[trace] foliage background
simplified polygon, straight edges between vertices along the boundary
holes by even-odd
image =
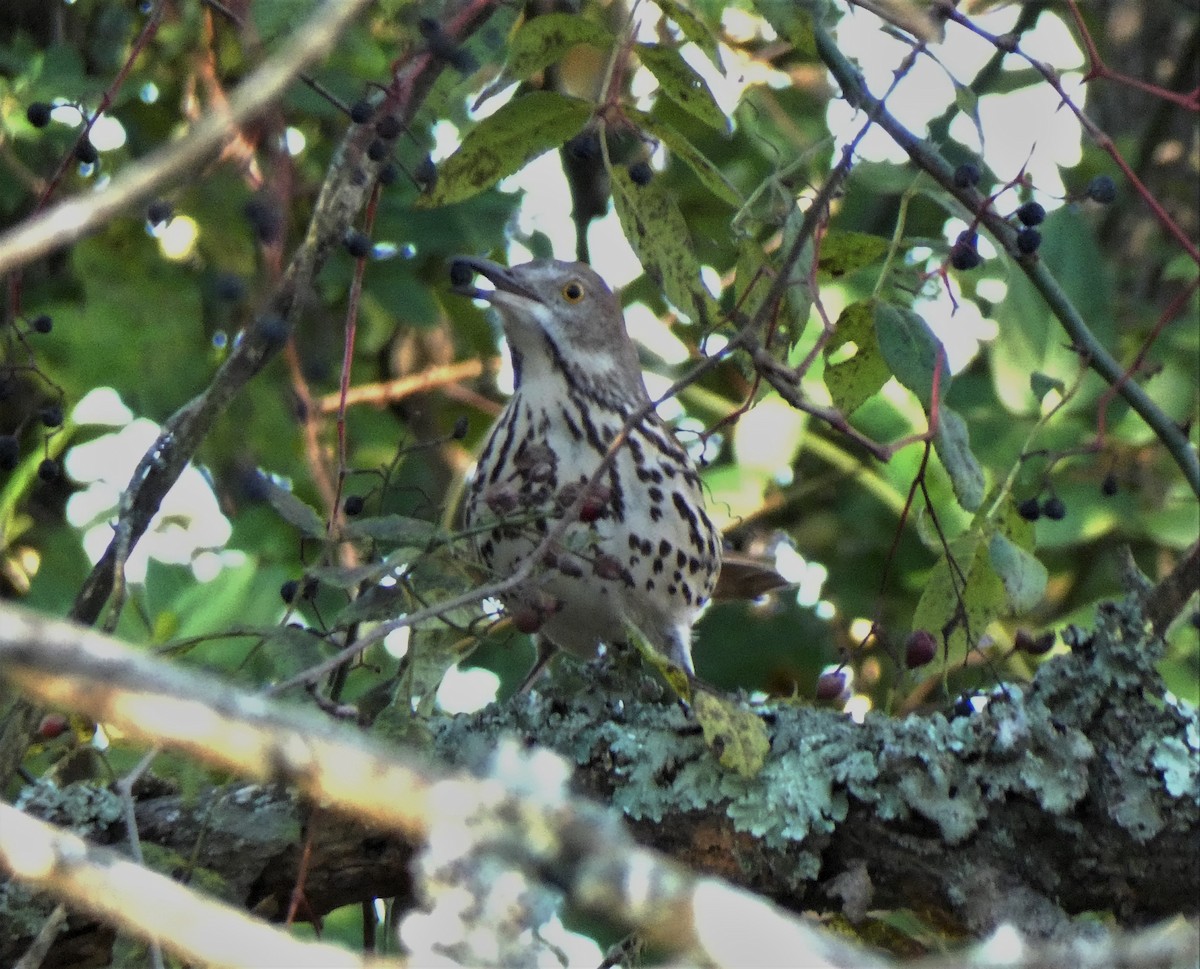
[[[821,671],[846,663],[862,705],[904,710],[1029,675],[1034,658],[1013,649],[1015,634],[1089,624],[1096,601],[1120,592],[1116,549],[1127,544],[1146,573],[1160,577],[1198,537],[1196,496],[1155,434],[1093,374],[1054,412],[1030,390],[1033,373],[1072,387],[1081,367],[1054,317],[1001,244],[971,273],[947,267],[964,209],[943,185],[904,162],[854,163],[799,274],[811,276],[826,316],[873,296],[902,309],[922,307],[947,289],[995,325],[995,335],[944,390],[943,405],[962,415],[995,518],[985,531],[956,498],[942,461],[915,442],[882,464],[837,426],[790,409],[738,352],[680,393],[674,419],[709,461],[704,476],[734,546],[807,578],[800,592],[716,606],[698,626],[698,672],[720,686],[813,697]],[[244,390],[196,454],[217,502],[178,508],[155,531],[193,539],[181,562],[151,559],[124,607],[109,614],[120,636],[258,686],[303,672],[366,623],[460,594],[481,582],[462,546],[447,540],[457,489],[501,397],[489,373],[396,398],[386,382],[498,353],[486,316],[448,292],[447,262],[458,253],[571,255],[517,218],[522,196],[445,160],[437,136],[483,125],[470,106],[519,42],[522,10],[499,6],[462,47],[475,62],[443,71],[411,126],[388,144],[397,175],[362,217],[376,248],[365,264],[336,252],[304,298],[287,347]],[[98,387],[113,387],[134,416],[160,424],[206,386],[244,327],[261,314],[312,217],[320,188],[350,125],[345,109],[388,82],[392,66],[439,41],[419,20],[442,12],[389,1],[350,28],[329,58],[189,179],[165,192],[177,227],[194,227],[194,243],[171,259],[141,210],[7,277],[0,432],[17,436],[21,463],[0,480],[5,592],[51,614],[67,615],[90,567],[70,500],[106,464],[119,491],[140,451],[118,468],[112,427],[95,425],[96,399],[56,429],[39,417],[47,405],[70,410]],[[688,292],[698,293],[700,264],[723,285],[718,305],[728,315],[763,265],[772,271],[843,149],[825,111],[838,92],[814,46],[810,14],[842,31],[869,15],[840,6],[727,8],[775,24],[734,38],[724,4],[661,4],[666,19],[645,31],[670,51],[689,40],[744,71],[771,68],[776,83],[746,86],[729,118],[707,106],[703,85],[688,73],[637,99],[618,84],[603,101],[614,178],[634,209],[653,194],[681,213],[688,237],[652,238],[638,254],[689,266]],[[199,5],[142,6],[82,0],[43,17],[38,4],[15,4],[0,15],[0,220],[15,226],[42,197],[90,193],[213,108],[312,8],[292,0],[260,0],[227,10]],[[1107,348],[1194,442],[1200,360],[1195,260],[1149,211],[1153,199],[1190,240],[1197,232],[1195,106],[1098,76],[1076,97],[1109,141],[1084,138],[1079,162],[1059,172],[1067,197],[1051,199],[1035,184],[1007,190],[994,205],[1005,217],[1034,196],[1051,207],[1038,256]],[[1197,87],[1196,13],[1165,1],[1086,4],[1080,21],[1112,69],[1185,97]],[[902,642],[913,627],[940,634],[961,597],[930,598],[946,549],[931,525],[931,511],[960,559],[973,562],[972,536],[1004,530],[1047,571],[1017,615],[990,566],[969,653],[961,634],[936,664],[905,671]],[[510,689],[530,662],[523,636],[460,609],[417,641],[430,661],[400,687],[425,697],[477,632],[484,643],[463,664],[493,670]],[[972,121],[984,94],[1046,86],[1028,65],[999,71],[999,55],[975,78],[953,77],[954,102],[926,133],[949,165],[977,164],[987,189],[1019,178],[955,138],[955,116]],[[812,356],[800,384],[814,401],[829,399],[821,317],[795,285],[770,352],[791,368]],[[31,102],[65,100],[94,111],[104,96],[126,139],[88,167],[70,160],[81,127],[56,121],[37,129],[25,115]],[[927,428],[918,398],[893,380],[852,413],[854,428],[885,443]],[[729,316],[683,321],[648,275],[624,286],[625,303],[644,302],[695,360],[710,337],[737,334]],[[515,160],[562,144],[590,113],[560,100],[541,129],[521,115],[487,145]],[[515,104],[538,86],[580,91],[599,77],[612,51],[573,49],[559,72],[522,71]],[[340,702],[378,704],[371,690],[396,688],[397,661],[375,646],[345,680],[324,689]],[[1192,624],[1176,624],[1162,671],[1172,692],[1196,702],[1200,651]],[[351,603],[348,590],[387,571],[370,565],[393,552],[414,566],[397,590]],[[977,20],[996,32],[1054,17],[1083,37],[1064,7],[1033,3]],[[376,399],[346,409],[344,457],[337,449],[336,400],[342,377]],[[1022,522],[1016,503],[1058,495],[1068,509],[1061,521]],[[353,536],[325,530],[348,493],[366,498]],[[617,35],[622,11],[586,3],[580,13],[598,37]],[[1084,195],[1095,175],[1116,177],[1117,200],[1101,206]],[[653,155],[654,179],[642,191],[628,182],[628,165]],[[279,589],[308,574],[322,580],[289,608]],[[35,746],[28,767],[38,771],[63,756],[61,742]],[[663,152],[618,122],[632,117],[677,148]],[[688,366],[645,352],[649,372],[674,379]],[[857,349],[888,377],[895,360],[863,343]],[[36,472],[46,456],[65,461],[66,473],[44,481]],[[117,744],[107,756],[118,773],[139,756]],[[1036,145],[1041,133],[1016,130],[985,133]],[[1144,193],[1120,175],[1118,156],[1142,178]],[[263,207],[282,219],[276,236],[263,231]],[[317,511],[314,518],[281,496],[280,485]],[[104,451],[88,467],[82,447],[98,439]],[[143,47],[138,40],[151,15],[163,18]],[[37,314],[53,317],[51,334],[31,330]],[[431,150],[443,169],[435,185],[427,176]],[[864,619],[887,633],[864,644]],[[961,42],[966,28],[950,24],[946,43]],[[286,622],[299,621],[318,635],[297,635]],[[928,489],[904,512],[915,483]]]

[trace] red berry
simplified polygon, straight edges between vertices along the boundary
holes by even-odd
[[[817,680],[816,691],[816,700],[821,701],[831,701],[840,697],[845,690],[847,682],[846,675],[841,669],[824,672]]]
[[[39,737],[44,740],[51,740],[60,736],[69,729],[69,721],[66,716],[56,713],[44,715],[40,722],[37,732]]]
[[[521,606],[512,612],[512,621],[515,628],[520,632],[526,634],[536,633],[541,628],[545,621],[545,614],[533,606]]]
[[[916,668],[927,664],[933,661],[937,654],[937,642],[932,633],[927,630],[915,630],[909,636],[905,644],[906,665],[910,668]]]

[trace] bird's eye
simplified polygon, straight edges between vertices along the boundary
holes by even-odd
[[[573,280],[564,285],[561,292],[564,299],[568,302],[573,304],[581,301],[585,295],[583,287],[578,281]]]

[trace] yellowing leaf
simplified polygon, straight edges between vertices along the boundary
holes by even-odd
[[[751,711],[724,698],[704,691],[697,691],[692,698],[692,708],[702,728],[706,742],[721,764],[745,777],[754,777],[760,772],[770,749],[770,740],[763,721]]]

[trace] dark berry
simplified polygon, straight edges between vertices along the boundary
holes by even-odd
[[[372,247],[372,242],[366,234],[356,230],[348,230],[343,239],[344,246],[349,254],[358,260],[370,254]]]
[[[960,165],[956,168],[953,178],[956,186],[960,188],[966,188],[975,186],[979,183],[981,176],[979,168],[975,164],[967,162]]]
[[[244,207],[244,213],[260,242],[268,245],[278,240],[283,230],[283,213],[274,200],[265,194],[258,194],[251,198]]]
[[[220,272],[214,282],[214,292],[218,299],[232,303],[240,302],[245,297],[247,289],[245,282],[240,276],[230,272]]]
[[[65,716],[56,712],[43,716],[37,729],[37,733],[40,739],[47,740],[55,739],[67,731],[69,727],[69,719]]]
[[[399,118],[394,115],[386,115],[377,122],[375,126],[375,133],[381,138],[388,141],[393,140],[398,137],[402,130],[402,124]]]
[[[20,454],[19,442],[14,434],[0,435],[0,470],[10,471],[16,468],[19,462]]]
[[[1117,187],[1112,177],[1105,175],[1097,175],[1089,183],[1086,190],[1087,197],[1100,204],[1109,204],[1117,198]]]
[[[63,422],[63,411],[61,406],[57,404],[52,404],[44,407],[39,411],[39,418],[42,424],[47,427],[52,428],[60,426]]]
[[[379,170],[377,178],[380,184],[385,186],[389,186],[393,184],[398,180],[400,173],[400,168],[395,162],[386,162]]]
[[[644,186],[650,182],[653,176],[653,172],[651,167],[645,160],[637,161],[629,165],[628,171],[630,179],[635,185]]]
[[[351,495],[346,497],[343,506],[345,514],[352,517],[361,514],[364,509],[365,502],[362,496],[358,495]]]
[[[961,271],[969,271],[979,266],[983,260],[975,247],[960,240],[951,247],[950,254],[950,262],[954,269]]]
[[[280,346],[287,341],[290,334],[290,327],[284,318],[276,314],[268,314],[259,319],[256,327],[264,342],[272,346]]]
[[[588,524],[593,523],[603,516],[606,506],[606,502],[603,502],[596,497],[590,495],[583,500],[580,507],[578,516],[580,521]]]
[[[89,165],[95,164],[98,160],[98,151],[88,138],[84,138],[76,144],[74,151],[76,157],[82,164]]]
[[[1200,610],[1192,613],[1190,619],[1192,626],[1199,630],[1200,630]]]
[[[34,102],[27,106],[26,115],[28,122],[34,127],[39,129],[45,127],[51,119],[52,107],[50,104],[43,102]]]
[[[1018,251],[1026,255],[1036,252],[1040,245],[1042,240],[1041,233],[1036,228],[1026,227],[1017,232],[1016,243]]]
[[[452,285],[459,287],[468,285],[474,279],[475,271],[469,264],[464,261],[456,259],[451,262],[449,273]]]
[[[158,225],[170,221],[174,214],[173,207],[170,202],[162,199],[158,199],[151,202],[147,209],[147,221],[152,225]]]
[[[295,600],[299,591],[300,582],[294,579],[289,579],[283,583],[280,589],[280,596],[284,602],[290,604]]]
[[[39,464],[37,473],[40,480],[44,482],[52,482],[58,479],[60,472],[60,468],[57,461],[51,458],[45,458]]]
[[[32,329],[37,333],[45,335],[50,333],[53,328],[53,320],[48,314],[41,314],[33,319],[31,323]]]
[[[546,616],[539,610],[531,606],[523,606],[514,610],[512,614],[512,621],[515,628],[520,632],[530,634],[537,632],[545,622]]]
[[[1113,497],[1118,493],[1119,487],[1119,483],[1117,477],[1113,472],[1109,472],[1104,478],[1101,484],[1100,490],[1102,495],[1106,497]]]
[[[370,120],[374,113],[374,107],[370,101],[366,99],[360,99],[353,104],[350,109],[350,117],[353,122],[357,124],[362,124]]]
[[[371,161],[378,162],[387,158],[390,153],[390,147],[388,143],[380,138],[375,138],[369,144],[367,148],[367,156]]]
[[[1041,204],[1031,201],[1023,204],[1017,209],[1016,216],[1021,223],[1026,226],[1035,226],[1040,224],[1044,221],[1046,213],[1044,208]]]
[[[1048,518],[1055,521],[1059,521],[1065,518],[1067,511],[1065,504],[1058,496],[1052,496],[1045,501],[1042,506],[1042,513]]]
[[[1056,641],[1056,637],[1053,631],[1047,632],[1035,637],[1028,631],[1020,628],[1014,636],[1014,648],[1029,655],[1043,655],[1051,649]]]
[[[567,141],[564,146],[567,153],[573,158],[580,161],[589,161],[598,159],[601,154],[601,148],[598,132],[590,131],[578,135]]]
[[[833,670],[822,674],[817,680],[815,697],[819,701],[832,701],[842,696],[846,686],[846,675],[840,670]]]
[[[1039,502],[1035,496],[1021,501],[1017,506],[1017,511],[1021,518],[1031,522],[1037,521],[1041,514],[1041,510]]]
[[[452,440],[463,440],[466,436],[469,430],[470,422],[467,415],[460,415],[456,420],[451,434]]]
[[[916,668],[926,665],[934,660],[937,654],[937,642],[933,634],[927,630],[915,630],[908,637],[905,646],[905,656],[907,668]]]
[[[422,190],[427,192],[432,191],[436,185],[438,175],[436,166],[431,157],[426,156],[417,166],[413,177]]]

